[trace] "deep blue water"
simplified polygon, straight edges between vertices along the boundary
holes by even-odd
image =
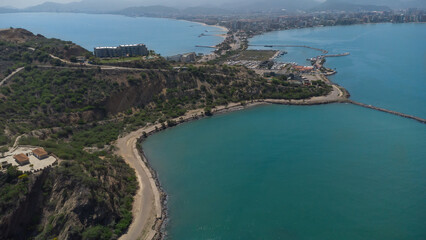
[[[158,173],[161,182],[169,196],[170,221],[167,226],[169,239],[281,239],[303,240],[308,239],[350,240],[381,239],[385,240],[400,239],[420,240],[426,238],[426,161],[426,129],[424,125],[408,119],[347,104],[334,104],[308,107],[275,105],[259,107],[193,122],[151,136],[144,144],[145,153]]]
[[[213,36],[198,37],[202,33],[210,35],[221,33],[219,28],[209,26],[205,26],[197,23],[167,19],[151,18],[140,17],[136,18],[116,15],[97,14],[57,13],[14,13],[12,14],[0,14],[0,28],[20,27],[42,35],[72,41],[91,51],[98,46],[115,46],[123,44],[131,44],[144,43],[149,48],[165,56],[188,52],[205,53],[209,53],[212,49],[204,48],[196,48],[195,45],[205,45],[210,46],[215,45],[223,41],[223,37]]]
[[[328,27],[291,30],[267,33],[263,35],[254,37],[249,43],[254,44],[278,44],[285,45],[290,44],[307,45],[328,50],[331,54],[336,53],[351,52],[350,56],[335,58],[328,58],[326,66],[337,69],[338,73],[330,79],[346,88],[350,93],[353,100],[420,117],[426,118],[426,24],[371,24],[363,25]],[[296,62],[303,65],[309,65],[306,59],[323,53],[311,49],[299,48],[285,48],[290,53],[279,60],[289,62]]]

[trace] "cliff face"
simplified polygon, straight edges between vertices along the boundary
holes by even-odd
[[[131,169],[118,158],[112,158],[103,160],[102,165],[88,165],[71,161],[63,162],[58,168],[48,169],[37,175],[32,176],[29,193],[21,200],[16,208],[0,220],[0,239],[56,239],[116,239],[125,229],[121,228],[120,222],[131,220],[131,212],[128,220],[129,211],[123,206],[136,189],[137,184]],[[94,231],[95,227],[99,228],[98,232]],[[109,229],[104,227],[109,225]]]
[[[29,179],[28,189],[28,193],[24,198],[19,198],[15,208],[6,215],[0,219],[0,239],[26,239],[27,236],[26,231],[23,231],[22,226],[30,226],[37,222],[42,210],[42,204],[44,200],[44,195],[38,193],[42,192],[42,186],[44,181],[46,180],[50,170],[46,170],[40,174],[36,174],[32,175]]]

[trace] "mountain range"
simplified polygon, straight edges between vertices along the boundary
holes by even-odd
[[[33,12],[73,12],[96,13],[114,13],[132,16],[153,16],[198,15],[223,15],[247,13],[247,14],[256,13],[281,12],[291,14],[292,13],[318,11],[345,11],[349,12],[364,11],[385,11],[393,9],[415,7],[422,8],[426,8],[426,0],[358,0],[354,4],[352,0],[328,0],[322,3],[315,0],[249,0],[224,4],[222,0],[218,0],[215,4],[204,0],[199,1],[197,6],[192,4],[186,0],[180,4],[166,0],[155,1],[163,5],[141,6],[141,2],[137,0],[126,0],[122,1],[110,0],[81,0],[83,1],[62,4],[62,3],[47,2],[34,6],[23,9],[4,8],[0,8],[0,13],[14,12],[18,11]]]

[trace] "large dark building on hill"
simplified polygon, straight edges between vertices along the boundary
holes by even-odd
[[[117,47],[97,47],[94,49],[94,53],[96,57],[102,58],[111,57],[122,57],[143,56],[147,56],[149,53],[147,47],[143,44],[135,44],[133,45],[121,45]]]

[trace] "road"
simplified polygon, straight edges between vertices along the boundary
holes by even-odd
[[[23,67],[17,69],[16,70],[3,79],[0,83],[0,86],[2,86],[5,82],[11,78],[16,74],[23,70],[25,68]]]

